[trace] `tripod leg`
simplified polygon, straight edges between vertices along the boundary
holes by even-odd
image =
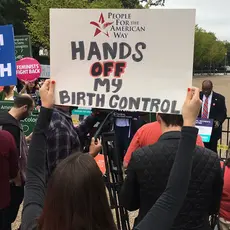
[[[116,153],[117,149],[116,150],[115,134],[113,133],[106,133],[102,135],[102,140],[103,152],[105,156],[106,171],[108,172],[106,173],[107,179],[107,186],[109,193],[111,204],[113,204],[114,210],[116,217],[116,221],[118,230],[130,230],[130,226],[128,213],[127,210],[120,206],[119,193],[124,180],[122,166],[119,157]],[[118,158],[114,160],[116,163],[119,162],[115,168],[113,161],[112,156]],[[114,147],[113,149],[109,148],[108,142],[112,142]],[[115,154],[113,154],[113,151],[115,151]]]

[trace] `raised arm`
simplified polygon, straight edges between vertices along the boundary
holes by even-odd
[[[189,183],[192,165],[192,158],[194,149],[195,149],[198,130],[195,127],[194,129],[196,118],[199,112],[201,106],[201,102],[199,98],[199,89],[194,89],[193,91],[189,90],[184,104],[182,113],[184,120],[184,126],[181,133],[181,139],[174,163],[171,171],[167,186],[164,192],[150,210],[145,217],[134,230],[170,230],[177,215],[182,205],[186,195]]]
[[[28,83],[26,81],[25,84],[24,83],[22,90],[18,93],[23,94],[27,91],[26,90]]]
[[[43,104],[37,123],[34,130],[32,140],[30,145],[29,152],[27,170],[27,179],[25,187],[25,191],[24,204],[22,216],[22,230],[32,229],[36,225],[37,217],[41,214],[43,206],[45,194],[46,182],[46,169],[45,165],[46,159],[46,135],[52,115],[53,97],[53,84],[49,80],[44,83],[44,85],[41,89],[41,96]]]

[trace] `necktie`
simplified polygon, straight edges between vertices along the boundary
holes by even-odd
[[[207,119],[208,117],[208,97],[206,97],[205,100],[203,107],[202,117],[203,119]]]

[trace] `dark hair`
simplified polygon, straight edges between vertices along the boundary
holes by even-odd
[[[76,153],[63,160],[57,167],[49,180],[47,193],[44,206],[43,212],[38,221],[39,230],[78,230],[82,229],[89,230],[115,230],[116,228],[107,198],[102,174],[95,161],[89,154]]]
[[[27,84],[26,88],[26,92],[29,94],[35,93],[36,91],[36,85],[30,90],[29,86]],[[34,84],[35,84],[35,83],[34,82]]]
[[[182,127],[183,125],[183,119],[182,115],[170,114],[158,114],[165,123],[167,127],[172,126],[178,126]]]
[[[20,108],[26,105],[27,105],[28,108],[31,108],[33,106],[34,102],[32,98],[28,95],[19,95],[15,97],[14,102],[14,107],[16,108]]]
[[[10,86],[4,86],[3,90],[6,95],[7,93],[7,96],[10,92]]]
[[[209,84],[211,88],[213,88],[213,84],[211,80],[204,80],[202,83],[202,87],[205,83],[208,84]]]

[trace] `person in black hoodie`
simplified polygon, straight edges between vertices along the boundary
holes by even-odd
[[[22,202],[24,195],[25,172],[27,159],[28,151],[26,140],[26,138],[24,134],[21,126],[20,121],[28,117],[34,108],[34,103],[32,98],[29,95],[26,94],[22,95],[18,95],[14,100],[14,104],[10,111],[5,111],[0,113],[0,129],[7,131],[13,135],[16,144],[17,150],[19,157],[19,172],[15,180],[12,180],[10,190],[11,200],[8,213],[7,218],[9,218],[9,222],[13,223],[17,216],[20,205]]]

